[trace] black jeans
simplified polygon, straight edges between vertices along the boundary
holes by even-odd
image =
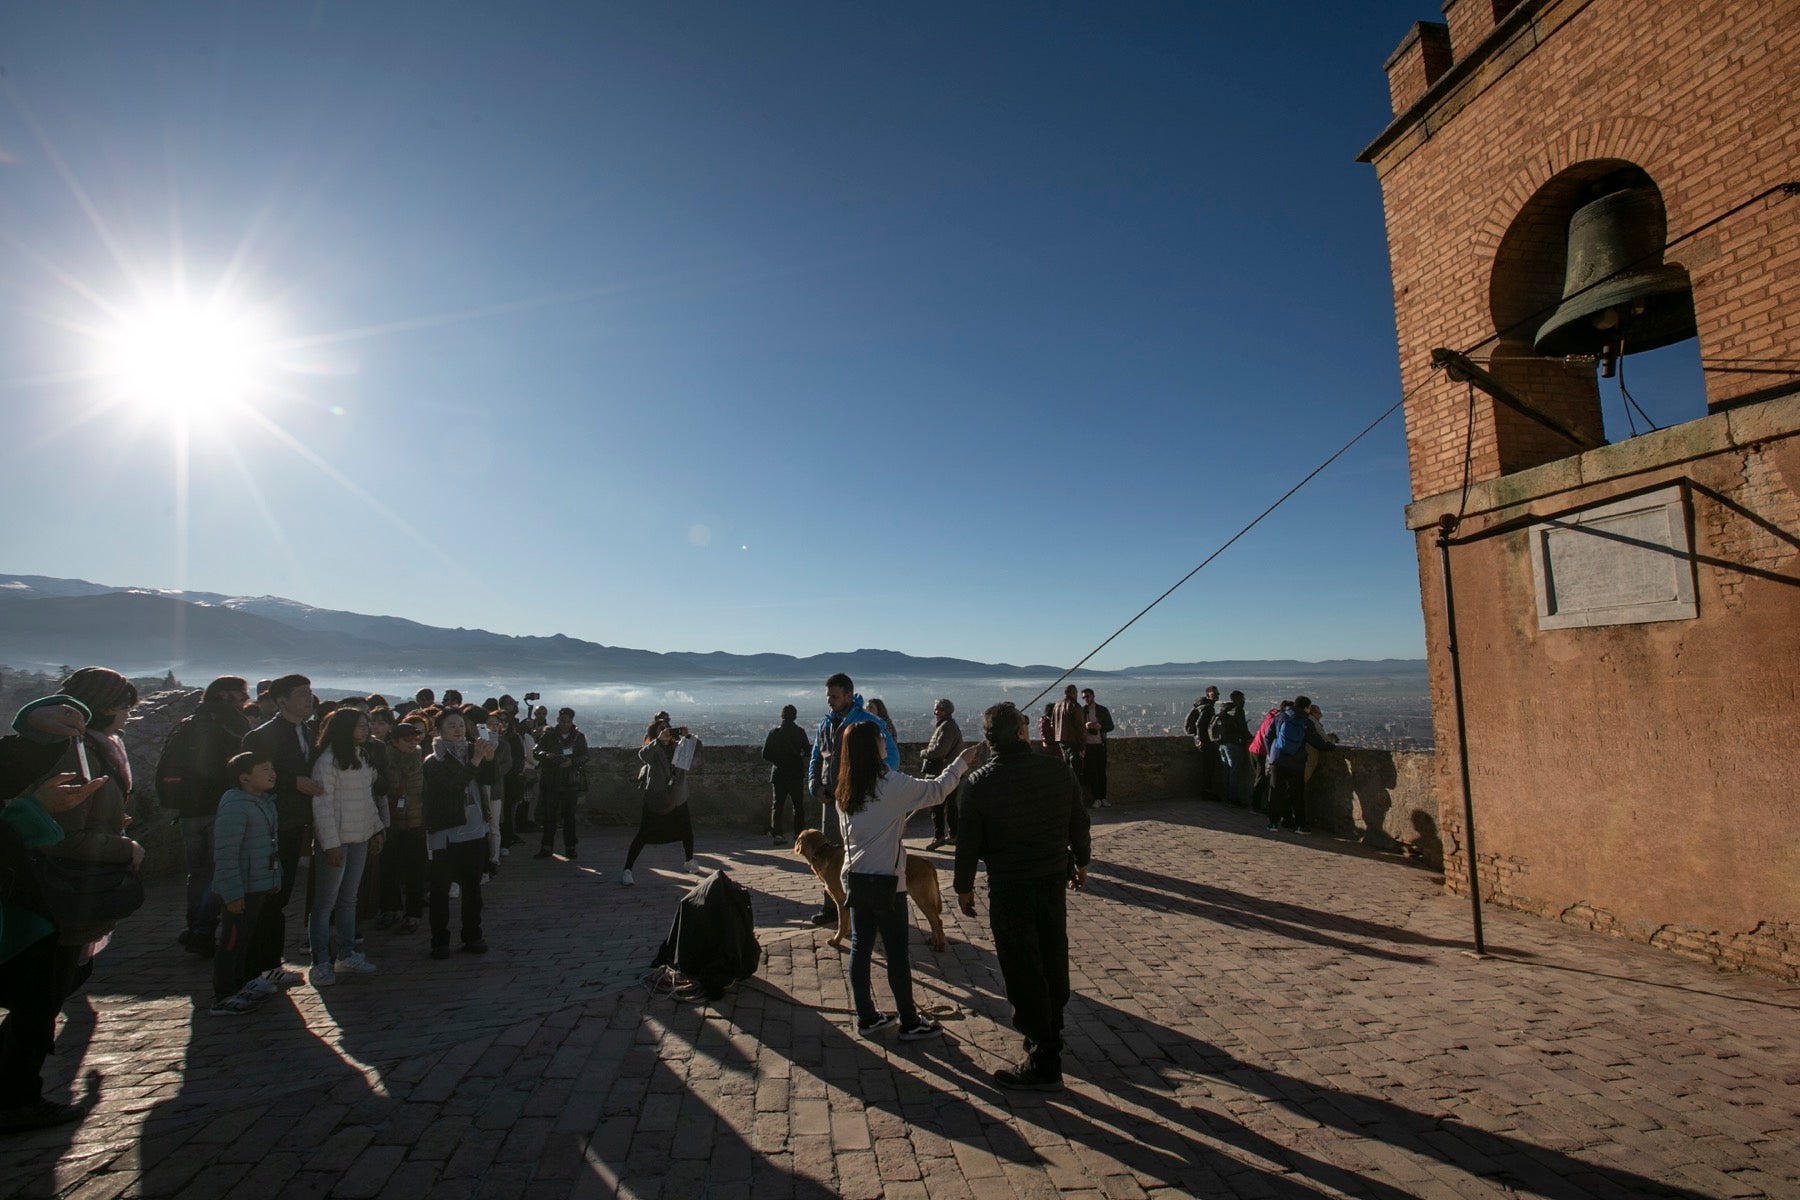
[[[1097,742],[1088,745],[1085,749],[1082,760],[1083,780],[1087,787],[1090,801],[1098,801],[1107,799],[1107,747],[1104,742]]]
[[[1007,996],[1014,1009],[1014,1025],[1024,1037],[1024,1049],[1032,1069],[1060,1078],[1063,1016],[1070,990],[1064,878],[1057,876],[1022,882],[1010,882],[992,887],[989,894],[990,924]]]
[[[445,849],[433,853],[429,862],[431,946],[435,949],[449,947],[449,886],[454,882],[461,887],[461,936],[465,946],[482,941],[482,906],[481,883],[487,862],[488,838],[482,837],[467,841],[450,843]]]
[[[947,836],[954,838],[957,832],[958,801],[960,793],[960,786],[946,796],[943,802],[931,809],[935,840],[943,841]]]
[[[248,970],[250,945],[262,908],[274,899],[269,893],[254,893],[243,896],[243,912],[234,914],[228,910],[222,910],[220,929],[213,965],[213,992],[215,1000],[224,1000],[239,991],[255,973]]]
[[[541,848],[548,851],[554,847],[559,820],[563,830],[563,842],[566,853],[574,851],[578,847],[577,811],[583,793],[569,791],[545,792],[540,800],[542,829],[541,838]]]
[[[0,966],[0,1005],[9,1011],[0,1026],[0,1109],[29,1105],[42,1097],[41,1068],[53,1045],[56,1016],[60,1007],[57,982],[57,936],[52,930]]]
[[[403,912],[406,917],[416,919],[424,914],[426,863],[426,832],[422,829],[400,829],[390,827],[387,831],[381,856],[380,907],[384,912]]]
[[[518,811],[524,795],[523,775],[511,774],[501,778],[501,847],[508,847],[520,841],[517,830]]]
[[[864,1025],[872,1023],[879,1014],[872,993],[872,954],[876,937],[882,941],[889,987],[894,999],[897,1016],[904,1027],[917,1022],[910,967],[908,939],[910,935],[906,893],[900,891],[887,911],[878,912],[851,906],[851,946],[848,972],[858,1023]]]
[[[1066,765],[1080,786],[1083,803],[1091,806],[1094,798],[1086,792],[1084,766],[1084,747],[1059,742],[1058,749]]]
[[[793,833],[796,838],[805,827],[805,807],[804,800],[806,787],[804,778],[799,776],[789,781],[778,776],[771,779],[772,800],[769,827],[770,836],[780,837],[784,807],[791,807],[793,819]]]
[[[1292,828],[1305,827],[1304,778],[1304,759],[1292,765],[1281,763],[1271,764],[1269,768],[1271,783],[1268,813],[1270,824],[1280,824]]]

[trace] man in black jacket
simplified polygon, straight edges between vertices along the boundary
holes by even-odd
[[[540,800],[542,831],[538,858],[552,858],[558,822],[562,823],[565,857],[572,861],[577,858],[579,837],[577,823],[580,800],[587,790],[586,766],[589,750],[584,734],[575,725],[575,711],[565,706],[559,711],[556,725],[544,733],[537,743],[534,753],[540,764]]]
[[[1011,703],[1001,703],[983,713],[983,732],[993,757],[964,780],[954,886],[962,913],[975,916],[973,889],[977,862],[986,861],[989,884],[990,921],[996,953],[1017,1028],[1023,1036],[1026,1058],[1018,1067],[996,1070],[995,1081],[1005,1088],[1060,1091],[1063,1014],[1069,995],[1068,945],[1064,891],[1083,888],[1090,854],[1089,821],[1078,781],[1062,760],[1032,753],[1027,718]]]
[[[772,802],[769,825],[772,844],[784,844],[781,829],[784,801],[791,806],[793,817],[793,839],[805,828],[804,798],[811,739],[797,723],[797,708],[789,703],[781,711],[781,724],[767,734],[762,750],[762,758],[771,764]]]

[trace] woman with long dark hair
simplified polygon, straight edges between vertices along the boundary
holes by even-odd
[[[904,827],[911,814],[940,804],[957,786],[981,750],[971,745],[932,780],[921,780],[887,769],[880,726],[872,722],[857,722],[843,728],[836,794],[844,843],[843,884],[851,916],[850,978],[859,1035],[869,1036],[896,1023],[896,1016],[875,1009],[871,983],[871,959],[875,937],[881,937],[902,1040],[917,1040],[941,1033],[941,1026],[919,1014],[913,1000],[908,944],[910,929],[906,909]]]
[[[352,707],[339,707],[329,714],[320,728],[312,776],[322,789],[311,798],[315,839],[313,871],[315,882],[310,918],[311,982],[315,988],[334,985],[338,974],[371,974],[377,967],[355,948],[357,894],[369,854],[380,854],[385,822],[374,795],[376,771],[363,749],[372,732],[368,715]],[[336,956],[332,952],[332,917],[336,915]]]
[[[643,795],[639,830],[630,845],[621,878],[622,886],[634,885],[632,868],[645,845],[680,841],[683,847],[685,872],[698,873],[694,855],[694,836],[688,801],[688,775],[701,743],[684,727],[673,727],[667,713],[659,713],[648,725],[638,756],[644,765],[639,774]]]

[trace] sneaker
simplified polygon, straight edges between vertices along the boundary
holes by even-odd
[[[894,1014],[880,1013],[872,1021],[866,1022],[859,1019],[857,1023],[857,1032],[859,1036],[867,1038],[897,1024],[897,1018]]]
[[[811,923],[820,927],[835,927],[838,923],[838,916],[832,912],[820,912],[814,914],[811,919]]]
[[[430,953],[432,958],[438,960],[442,960],[450,958],[452,952],[447,943],[443,945],[434,945]]]
[[[392,928],[400,921],[400,916],[397,912],[385,911],[378,915],[374,923],[375,929],[384,931]]]
[[[922,1016],[918,1016],[909,1024],[903,1026],[897,1036],[900,1041],[917,1041],[942,1034],[943,1030],[940,1024]]]
[[[701,869],[695,859],[689,858],[684,865],[684,869],[687,874],[696,875],[701,873]]]
[[[198,955],[203,959],[212,959],[216,952],[216,936],[209,930],[202,930],[192,934],[186,945],[187,951]]]
[[[1301,825],[1296,825],[1293,830],[1296,834],[1305,835],[1310,835],[1312,831],[1308,827]]]
[[[620,879],[621,886],[634,886],[635,882],[632,871],[628,868],[622,871]]]
[[[397,929],[400,934],[411,934],[416,933],[421,926],[420,918],[408,917],[401,921]]]
[[[578,857],[577,851],[573,848],[570,848],[565,851],[564,858],[568,861],[575,861]]]
[[[256,1010],[257,1000],[240,991],[213,1003],[209,1009],[209,1016],[227,1016],[244,1015]]]
[[[193,931],[185,928],[178,933],[177,938],[178,943],[184,947],[188,945],[193,935]]]
[[[935,837],[926,845],[926,850],[930,851],[934,851],[941,848],[945,844],[945,840],[940,837]]]
[[[1045,1092],[1056,1092],[1064,1089],[1060,1073],[1051,1074],[1025,1064],[1019,1068],[1000,1068],[993,1073],[994,1081],[1001,1087],[1016,1090],[1029,1090]]]
[[[771,834],[771,844],[774,846],[780,846],[784,844],[785,840],[780,834]]]
[[[335,973],[342,974],[376,974],[377,966],[358,950],[347,957],[336,960],[333,968]]]
[[[478,938],[472,941],[465,941],[462,948],[466,952],[476,954],[483,954],[487,952],[489,947],[484,939]]]
[[[509,857],[510,853],[509,848],[502,846],[499,852],[501,858]]]
[[[41,1098],[30,1103],[0,1110],[0,1133],[12,1133],[47,1128],[80,1120],[88,1111],[84,1105],[64,1104]]]
[[[336,984],[337,980],[333,967],[323,961],[311,967],[309,974],[309,981],[312,987],[319,989]]]
[[[461,894],[460,883],[453,882],[449,885],[448,898],[452,900],[460,899]]]
[[[252,995],[260,1000],[264,1000],[281,993],[281,988],[264,976],[257,976],[248,981],[238,993]]]
[[[1279,824],[1275,823],[1271,823],[1266,826],[1266,831],[1273,832],[1278,831],[1280,828]]]
[[[551,849],[546,847],[539,850],[533,857],[537,859],[546,859],[554,857]]]
[[[293,986],[301,983],[305,977],[299,972],[287,969],[281,966],[277,966],[264,973],[261,977],[272,985],[282,988]]]

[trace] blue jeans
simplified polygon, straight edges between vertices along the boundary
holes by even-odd
[[[214,864],[214,817],[182,817],[180,821],[187,873],[186,912],[186,928],[192,932],[212,933],[218,921],[222,907],[218,897],[212,891]]]
[[[1218,749],[1224,780],[1224,799],[1229,803],[1242,807],[1249,807],[1249,794],[1251,783],[1250,757],[1246,748],[1238,745],[1221,744]]]
[[[908,945],[910,930],[906,893],[895,895],[893,907],[888,912],[874,912],[864,908],[851,907],[851,942],[849,976],[859,1024],[867,1024],[877,1019],[878,1011],[873,1002],[871,980],[871,960],[875,938],[879,935],[883,945],[888,981],[902,1026],[911,1025],[918,1017],[913,997]]]
[[[314,849],[312,868],[315,884],[310,926],[311,952],[314,964],[330,964],[330,924],[334,909],[336,914],[337,956],[346,957],[354,952],[357,894],[368,851],[367,841],[340,845],[341,866],[330,866],[324,850]]]

